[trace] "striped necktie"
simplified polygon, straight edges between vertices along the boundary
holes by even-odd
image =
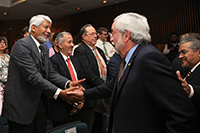
[[[107,75],[105,69],[106,69],[104,65],[102,63],[100,57],[99,57],[96,49],[94,48],[93,47],[94,53],[95,55],[99,65],[101,72],[101,76],[104,81],[106,81],[106,77]]]
[[[68,66],[68,67],[71,77],[72,81],[76,81],[75,73],[74,72],[72,66],[70,62],[70,59],[68,57],[67,60],[66,59]]]

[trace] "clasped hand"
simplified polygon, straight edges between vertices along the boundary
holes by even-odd
[[[84,98],[83,90],[85,90],[81,84],[84,80],[85,82],[85,79],[82,79],[82,80],[71,82],[69,84],[69,88],[65,89],[66,90],[61,90],[60,95],[59,93],[59,97],[60,97],[64,100],[73,105],[75,104],[73,103],[79,103],[80,100],[81,102]]]

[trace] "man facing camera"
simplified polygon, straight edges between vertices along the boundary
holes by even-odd
[[[71,56],[72,50],[74,46],[73,42],[73,38],[71,34],[68,32],[62,32],[57,35],[57,43],[60,50],[57,54],[54,55],[50,58],[52,65],[56,71],[62,75],[63,76],[69,79],[69,80],[76,81],[83,78],[83,74],[82,69],[78,61],[75,57]],[[53,126],[56,126],[71,122],[76,120],[80,120],[79,114],[77,114],[77,111],[81,108],[74,108],[73,105],[70,104],[60,98],[56,99],[58,100],[52,99],[50,99],[50,119],[54,120],[53,121]],[[81,101],[79,104],[78,102],[78,107],[81,106],[82,108],[83,104]]]
[[[30,36],[21,39],[13,46],[12,51],[10,57],[10,62],[9,67],[7,84],[5,89],[4,96],[3,112],[2,116],[8,119],[9,129],[9,133],[44,133],[46,129],[46,122],[48,107],[47,97],[57,99],[57,97],[61,97],[62,99],[70,101],[69,96],[66,95],[66,92],[75,88],[74,86],[79,85],[81,88],[80,81],[73,82],[57,73],[53,68],[49,60],[48,53],[48,49],[41,44],[47,40],[51,32],[50,28],[52,23],[51,19],[47,16],[43,15],[36,15],[31,18],[29,24],[30,22],[29,30]],[[69,87],[72,88],[65,89]]]

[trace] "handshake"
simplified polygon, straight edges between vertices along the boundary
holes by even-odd
[[[73,114],[78,112],[78,110],[79,110],[83,107],[84,103],[84,95],[83,90],[86,90],[82,87],[81,83],[85,81],[85,79],[82,79],[82,80],[70,82],[69,84],[69,88],[64,90],[61,90],[60,95],[59,93],[59,97],[71,104],[72,104],[74,108],[72,109],[70,114],[73,115]]]

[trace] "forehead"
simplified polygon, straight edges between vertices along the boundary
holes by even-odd
[[[51,26],[51,23],[48,21],[46,20],[45,19],[41,25],[47,25]]]
[[[71,35],[67,34],[64,34],[65,41],[66,40],[73,39]]]
[[[89,27],[86,27],[86,32],[90,32],[88,33],[92,32],[96,32],[95,28],[91,26],[87,26]]]
[[[107,31],[102,31],[102,33],[107,33]]]
[[[186,42],[182,44],[181,44],[179,48],[179,50],[184,49],[192,49],[190,48],[191,42]]]
[[[177,37],[177,35],[176,34],[172,34],[171,37]]]

